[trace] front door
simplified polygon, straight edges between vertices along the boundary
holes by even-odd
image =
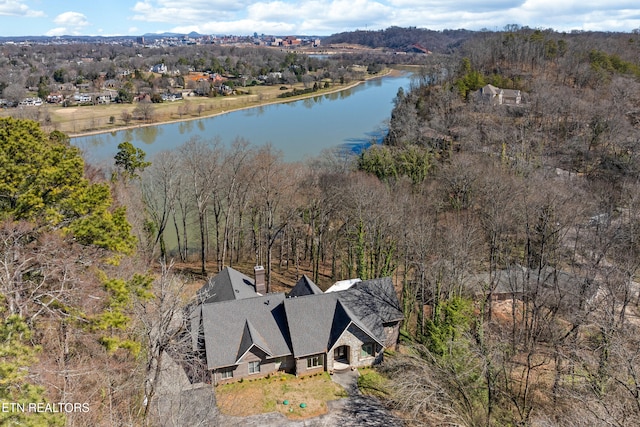
[[[348,346],[344,345],[337,347],[334,351],[334,360],[339,361],[344,361],[348,363]]]

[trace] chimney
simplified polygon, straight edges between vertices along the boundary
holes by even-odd
[[[263,295],[267,293],[265,276],[266,272],[263,266],[254,266],[255,282],[255,291]]]

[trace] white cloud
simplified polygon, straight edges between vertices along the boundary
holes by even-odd
[[[260,22],[249,20],[236,20],[238,21],[218,22],[210,22],[194,26],[179,26],[173,28],[169,31],[181,33],[187,33],[194,31],[204,34],[225,34],[248,35],[254,32],[270,34],[292,34],[296,33],[297,27],[294,23],[278,21]]]
[[[604,29],[611,28],[619,30],[639,27],[637,0],[460,0],[453,2],[449,0],[239,0],[231,2],[227,0],[192,0],[188,2],[173,0],[135,0],[130,19],[143,22],[156,22],[163,31],[212,33],[217,34],[249,34],[255,32],[305,34],[327,34],[358,29],[381,29],[393,26],[415,26],[437,30],[464,28],[472,30],[484,28],[501,29],[508,24],[515,24],[537,28],[552,28],[560,30],[575,28]],[[601,16],[597,15],[598,11],[608,11]]]
[[[61,14],[54,18],[54,22],[59,25],[64,26],[76,28],[88,26],[89,24],[85,15],[81,13],[69,11]]]
[[[66,12],[50,20],[48,35],[126,32],[129,26],[128,34],[139,34],[154,31],[196,32],[215,34],[251,34],[255,32],[271,34],[312,34],[323,35],[359,29],[383,29],[392,26],[429,28],[435,30],[464,28],[475,31],[482,28],[502,29],[508,24],[516,24],[533,28],[552,28],[559,31],[568,31],[572,29],[616,31],[629,31],[640,27],[640,9],[637,5],[638,0],[374,0],[138,0],[117,0],[109,7],[113,14],[108,16],[94,16],[99,9],[92,6],[91,2],[69,2],[50,0],[0,0],[0,17],[12,16],[17,19],[4,19],[0,33],[19,33],[25,30],[43,32],[47,30],[35,25],[46,25],[43,20],[23,21],[28,17],[43,17],[46,13],[32,9],[36,3],[42,10],[54,5],[73,3],[77,5],[74,12]]]
[[[55,17],[53,21],[58,27],[51,29],[45,34],[51,36],[70,35],[78,35],[83,34],[82,29],[90,25],[85,15],[78,12],[68,11],[70,12],[65,12]]]
[[[9,16],[32,17],[40,17],[45,16],[44,12],[40,11],[32,10],[20,0],[0,0],[0,16]]]
[[[134,13],[132,19],[141,21],[152,22],[173,23],[185,25],[200,25],[195,23],[217,20],[222,20],[233,19],[236,15],[241,13],[252,2],[248,0],[231,1],[223,0],[193,0],[186,3],[180,3],[173,0],[143,0],[137,2],[132,9]]]
[[[365,27],[376,28],[392,25],[390,20],[395,14],[394,10],[380,0],[301,0],[295,3],[285,0],[259,0],[238,11],[237,7],[222,9],[210,8],[203,10],[196,7],[198,2],[185,5],[178,12],[175,7],[175,2],[166,0],[144,0],[137,2],[133,9],[136,14],[133,19],[170,23],[176,24],[168,31],[177,32],[192,32],[222,34],[249,34],[255,32],[273,34],[325,34]]]
[[[69,35],[69,33],[66,27],[59,27],[51,29],[45,33],[45,35],[50,36],[58,36]]]

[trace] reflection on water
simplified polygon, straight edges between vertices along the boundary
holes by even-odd
[[[193,122],[194,121],[190,120],[188,121],[180,122],[178,126],[179,133],[182,135],[186,133],[191,133],[193,129]]]
[[[390,116],[394,99],[399,87],[409,88],[410,75],[399,77],[388,77],[372,80],[347,90],[315,96],[301,100],[262,106],[195,120],[131,129],[72,139],[73,144],[85,149],[90,146],[91,160],[97,163],[106,158],[110,162],[117,151],[117,145],[125,140],[146,151],[149,160],[157,152],[174,149],[196,135],[207,140],[217,138],[224,144],[229,144],[238,137],[245,139],[255,145],[261,145],[269,142],[284,153],[285,161],[295,161],[320,154],[323,150],[347,145],[353,149],[356,145],[369,142],[378,136],[370,134],[384,128]],[[226,103],[232,107],[231,99]]]
[[[306,108],[311,109],[316,103],[315,99],[313,98],[307,98],[303,100],[303,104],[305,107]]]
[[[163,132],[163,128],[159,126],[148,126],[146,127],[136,128],[134,134],[134,138],[143,142],[148,145],[153,144]]]
[[[134,140],[133,133],[133,129],[131,128],[127,129],[123,132],[124,139],[122,140],[131,142]],[[117,135],[116,136],[117,138]]]
[[[333,92],[325,95],[326,99],[330,100],[330,101],[339,99],[339,95],[340,96],[338,92]]]
[[[345,143],[341,144],[338,149],[340,153],[347,154],[353,154],[358,155],[368,148],[375,144],[381,144],[389,129],[385,127],[375,131],[367,132],[365,137],[355,138],[348,138]]]

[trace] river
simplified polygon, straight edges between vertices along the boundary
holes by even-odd
[[[81,148],[87,161],[94,164],[111,164],[119,143],[128,141],[145,151],[149,160],[157,152],[174,149],[196,135],[205,140],[219,138],[222,143],[229,144],[236,138],[242,138],[257,146],[269,143],[283,152],[284,160],[292,162],[319,155],[325,149],[342,148],[355,151],[374,140],[379,140],[385,132],[398,88],[408,89],[411,77],[409,73],[398,76],[389,76],[369,80],[355,87],[338,92],[316,96],[301,100],[246,109],[195,120],[134,128],[115,132],[72,138],[71,143]]]

